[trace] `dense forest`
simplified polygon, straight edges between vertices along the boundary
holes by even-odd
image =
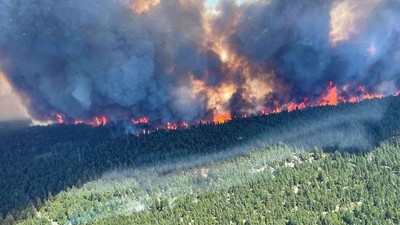
[[[351,224],[364,222],[396,224],[400,222],[399,212],[400,198],[397,190],[399,186],[400,147],[396,139],[400,125],[400,97],[389,97],[336,106],[317,107],[265,116],[255,115],[245,118],[239,118],[223,124],[197,124],[189,128],[170,131],[162,130],[146,135],[126,135],[123,126],[113,125],[97,128],[85,125],[74,125],[30,126],[25,122],[0,122],[0,224],[13,224],[17,222],[24,224],[75,224],[88,223],[111,224],[239,224],[314,224]]]

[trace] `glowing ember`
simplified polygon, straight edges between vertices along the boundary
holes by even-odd
[[[75,119],[74,122],[75,125],[82,124],[84,124],[84,121],[83,120]]]
[[[356,98],[358,97],[350,97],[350,100],[349,98],[348,102],[353,103],[359,102],[360,101]]]
[[[166,126],[166,129],[169,130],[177,130],[178,129],[178,125],[176,123],[172,123],[168,122]]]
[[[57,114],[56,116],[57,118],[57,122],[60,124],[64,124],[64,119],[62,115],[61,114]]]
[[[260,115],[267,115],[281,113],[282,111],[282,110],[278,108],[279,109],[269,110],[265,109],[261,110]]]
[[[96,124],[94,125],[100,126],[101,124],[101,123],[98,117],[95,117],[94,123]]]
[[[4,110],[11,114],[13,110],[3,105],[1,96],[15,90],[36,120],[50,119],[52,123],[74,124],[107,125],[109,119],[134,126],[134,130],[163,128],[172,129],[184,128],[201,121],[219,124],[235,118],[246,118],[250,115],[291,112],[309,107],[335,105],[348,102],[353,103],[369,99],[380,98],[400,87],[397,74],[400,55],[396,38],[391,38],[396,30],[397,10],[390,10],[393,5],[383,0],[351,0],[321,1],[317,7],[313,1],[303,1],[293,5],[285,1],[239,1],[153,0],[95,1],[86,4],[69,5],[51,4],[51,0],[37,6],[36,0],[27,0],[24,8],[19,8],[16,1],[7,1],[3,21],[12,21],[5,26],[0,44],[1,60],[5,74],[0,72],[0,119]],[[57,57],[50,58],[39,49],[31,47],[39,35],[44,50],[50,49],[57,51]],[[68,26],[58,26],[56,31],[47,25],[57,23],[59,19],[67,20],[72,15],[79,16],[80,20],[72,20]],[[82,49],[82,43],[89,49],[71,57],[71,49]],[[57,76],[53,76],[54,64],[74,70],[60,69]],[[23,65],[27,55],[34,59],[29,66]],[[75,34],[76,38],[64,38],[65,34]],[[32,13],[24,13],[25,8],[35,9]],[[51,48],[60,44],[71,48]],[[41,36],[42,32],[54,34]],[[90,24],[90,30],[82,23]],[[23,74],[36,74],[29,77]]]
[[[232,118],[230,114],[231,113],[220,113],[222,114],[218,114],[214,115],[213,120],[213,122],[217,124],[221,124],[231,120]]]
[[[328,89],[328,93],[324,96],[322,98],[319,104],[317,105],[321,106],[325,106],[329,105],[336,106],[338,103],[338,98],[337,89],[336,85],[333,84],[333,82],[330,82]]]
[[[349,90],[349,84],[339,88],[334,82],[329,82],[325,94],[319,98],[319,101],[314,104],[309,104],[309,97],[304,97],[302,102],[297,102],[293,101],[281,105],[277,102],[273,104],[273,108],[269,109],[261,109],[258,113],[261,115],[267,115],[280,113],[283,111],[291,112],[309,107],[322,106],[335,106],[341,103],[355,103],[370,99],[383,98],[384,94],[375,93],[373,94],[368,92],[364,86],[360,86],[353,91]],[[92,126],[105,126],[108,122],[106,116],[99,116],[93,118],[90,123],[86,123],[85,120],[75,119],[73,120],[73,124],[88,124]],[[215,124],[222,124],[232,120],[231,113],[227,112],[223,113],[215,113],[212,120]],[[167,122],[165,125],[165,129],[170,130],[176,130],[180,128],[186,129],[190,127],[189,122]],[[132,118],[131,121],[133,125],[148,124],[150,121],[149,116],[136,119]],[[67,124],[62,114],[56,114],[56,119],[59,124]],[[150,134],[151,127],[149,131],[145,129],[141,132],[137,133],[137,135]],[[228,92],[230,96],[230,90],[229,86],[226,86],[221,89],[224,93]],[[249,114],[245,113],[238,117],[247,118]],[[395,96],[400,95],[400,91],[394,93]],[[153,130],[159,130],[156,126]],[[354,93],[353,97],[350,93]]]
[[[149,117],[145,117],[137,119],[132,118],[131,120],[133,124],[137,125],[140,124],[147,124],[149,121]]]
[[[93,121],[89,123],[89,125],[94,126],[103,126],[107,125],[107,118],[104,116],[100,117],[96,117],[92,120]]]

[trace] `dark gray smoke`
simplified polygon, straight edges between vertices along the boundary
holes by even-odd
[[[67,117],[88,119],[98,115],[104,115],[115,120],[146,116],[154,120],[192,122],[203,118],[211,111],[206,104],[211,100],[202,92],[192,93],[191,78],[204,80],[206,85],[212,87],[220,85],[226,76],[218,55],[210,49],[204,49],[205,32],[203,28],[205,9],[204,1],[164,0],[146,13],[134,14],[127,0],[0,0],[0,63],[15,89],[25,97],[31,116],[41,120],[53,119],[57,112]],[[355,87],[363,84],[369,90],[393,94],[400,82],[400,25],[400,2],[387,0],[367,0],[374,3],[372,7],[360,6],[360,1],[350,0],[354,15],[361,15],[355,20],[357,31],[350,33],[347,39],[332,43],[331,36],[332,9],[344,1],[338,0],[287,0],[253,1],[241,5],[229,0],[222,0],[219,5],[220,14],[212,20],[213,30],[221,35],[225,34],[231,49],[247,59],[254,65],[271,69],[292,90],[288,93],[285,88],[275,88],[276,92],[267,94],[265,106],[271,105],[271,95],[278,99],[319,96],[330,80],[340,85],[350,84]],[[229,101],[231,111],[243,113],[256,106],[243,99],[244,93],[249,87],[239,88]],[[239,87],[244,82],[236,81]]]
[[[54,118],[54,113],[58,112],[74,118],[89,118],[100,113],[113,117],[148,116],[167,120],[176,119],[190,121],[203,116],[203,99],[194,99],[186,100],[184,94],[176,93],[176,89],[185,83],[187,73],[202,74],[206,68],[206,57],[197,51],[202,36],[201,19],[202,4],[195,4],[191,7],[179,7],[179,0],[165,1],[146,15],[136,15],[124,0],[67,0],[63,1],[45,0],[1,0],[0,25],[2,31],[0,35],[0,48],[2,56],[2,66],[15,87],[28,97],[30,112],[35,118],[43,119]]]
[[[314,94],[318,95],[330,80],[340,85],[350,84],[354,86],[364,85],[372,91],[379,91],[387,95],[393,93],[400,79],[400,25],[400,0],[371,0],[363,1],[351,0],[347,1],[337,0],[272,0],[270,4],[255,3],[246,5],[238,9],[243,16],[238,26],[238,30],[230,38],[232,46],[236,46],[239,53],[255,63],[261,63],[266,62],[275,69],[278,76],[284,78],[289,84],[293,84],[295,94],[306,96]],[[347,40],[339,41],[334,47],[330,38],[331,24],[339,15],[331,14],[333,8],[349,3],[338,10],[344,18],[340,21],[346,23],[344,29],[348,31],[352,29],[351,25],[356,26],[357,31],[350,35]],[[226,4],[233,4],[229,0]],[[354,15],[344,17],[350,13]],[[359,18],[351,22],[354,17]]]

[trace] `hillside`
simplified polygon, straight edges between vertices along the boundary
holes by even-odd
[[[394,138],[400,126],[400,97],[390,97],[332,107],[318,107],[266,116],[253,116],[243,119],[236,119],[224,124],[199,124],[188,129],[169,131],[164,130],[141,136],[126,135],[120,125],[94,128],[86,125],[57,125],[45,127],[29,127],[23,124],[15,127],[7,123],[0,124],[0,178],[0,209],[6,225],[16,221],[27,224],[38,223],[77,224],[81,223],[154,224],[177,224],[250,223],[307,223],[351,223],[369,220],[395,224],[399,222],[398,206],[400,202],[397,191],[399,184],[399,146]]]
[[[371,152],[358,155],[343,153],[325,154],[318,149],[311,152],[298,151],[286,146],[277,146],[220,164],[216,164],[189,170],[181,171],[166,175],[160,175],[153,171],[144,171],[139,174],[133,170],[117,171],[105,174],[101,179],[86,184],[79,188],[68,189],[40,204],[40,210],[35,219],[26,220],[19,224],[50,224],[55,221],[59,224],[211,224],[387,224],[399,224],[400,220],[399,196],[398,189],[400,182],[400,144],[397,139],[393,144],[385,143]]]

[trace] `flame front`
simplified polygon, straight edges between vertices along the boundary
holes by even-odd
[[[141,117],[143,118],[135,119],[133,118],[131,119],[132,123],[136,125],[141,124],[147,124],[149,121],[149,117]]]
[[[222,123],[231,119],[231,113],[238,114],[242,114],[245,112],[232,112],[231,105],[231,100],[235,93],[240,94],[240,98],[254,106],[250,109],[247,109],[247,113],[255,113],[262,108],[265,102],[265,95],[274,91],[274,87],[276,82],[273,72],[262,65],[250,62],[246,57],[241,56],[236,52],[234,47],[229,42],[228,37],[236,32],[238,25],[243,17],[240,13],[231,18],[229,24],[226,24],[223,31],[217,30],[213,23],[219,16],[218,12],[208,10],[203,13],[203,17],[202,24],[205,38],[201,46],[201,50],[211,51],[218,55],[221,63],[221,72],[224,76],[224,80],[218,87],[207,87],[204,81],[191,79],[194,87],[194,92],[205,92],[209,99],[208,108],[214,110],[214,122]],[[206,70],[206,74],[202,77],[207,77],[214,72]],[[238,86],[237,80],[242,80]]]
[[[331,83],[330,81],[328,88],[327,94],[324,96],[322,96],[322,98],[320,101],[319,106],[328,106],[326,105],[336,106],[338,103],[338,96],[336,84],[335,86],[332,81]]]
[[[213,120],[213,122],[217,124],[221,124],[231,120],[232,118],[230,114],[228,113],[224,113],[220,114],[215,114]]]
[[[180,0],[144,0],[104,1],[92,0],[55,3],[51,1],[26,0],[23,7],[12,1],[2,8],[0,44],[0,63],[12,88],[23,97],[23,102],[34,119],[64,124],[89,124],[95,126],[105,126],[118,120],[139,128],[141,135],[154,128],[179,129],[200,122],[224,123],[235,118],[246,118],[252,115],[279,113],[285,111],[291,112],[317,106],[334,106],[341,103],[351,103],[396,94],[400,88],[400,52],[398,48],[400,4],[389,0],[331,0],[316,2],[303,0],[236,1],[220,1],[212,6],[210,1]],[[34,23],[30,16],[35,15]]]

